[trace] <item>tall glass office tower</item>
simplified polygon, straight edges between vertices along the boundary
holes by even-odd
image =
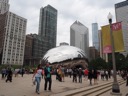
[[[87,55],[88,58],[89,43],[89,39],[88,28],[78,21],[76,21],[71,25],[70,30],[70,45],[73,46],[77,47],[83,50]]]
[[[98,51],[99,49],[99,43],[98,30],[98,24],[96,23],[92,23],[92,35],[93,45]]]
[[[117,22],[122,22],[122,30],[123,34],[124,46],[125,50],[124,55],[128,54],[128,0],[115,4],[115,7],[116,19]]]
[[[48,48],[48,50],[56,46],[56,41],[57,27],[57,10],[51,6],[49,5],[48,5],[45,7],[40,9],[40,13],[39,26],[39,33],[38,31],[39,37],[40,35],[43,40],[45,44],[44,45],[45,49],[47,50]]]

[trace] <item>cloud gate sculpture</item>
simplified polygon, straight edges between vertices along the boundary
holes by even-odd
[[[61,45],[63,46],[59,46],[55,48],[53,48],[47,51],[42,60],[42,64],[46,64],[46,62],[50,62],[52,66],[53,65],[59,65],[61,64],[67,66],[73,67],[73,65],[75,66],[79,66],[80,68],[80,66],[84,68],[87,67],[88,63],[87,65],[87,60],[86,55],[83,50],[80,49],[76,47],[65,45]]]

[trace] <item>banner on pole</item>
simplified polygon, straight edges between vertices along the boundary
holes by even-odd
[[[111,27],[112,29],[114,42],[115,52],[120,52],[124,51],[124,45],[122,31],[122,27],[121,22],[116,22],[118,23],[113,23]],[[103,51],[103,53],[112,53],[112,49],[110,37],[110,25],[105,25],[107,26],[103,26],[101,27],[102,37]]]

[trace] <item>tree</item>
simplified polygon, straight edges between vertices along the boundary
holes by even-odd
[[[128,57],[126,57],[122,54],[118,52],[116,52],[115,55],[116,69],[119,70],[123,70],[127,68],[128,62],[127,63],[128,58],[127,60]],[[109,54],[108,56],[108,60],[109,62],[108,63],[110,68],[114,68],[112,66],[112,54]]]
[[[90,69],[107,69],[108,67],[106,61],[105,63],[105,59],[104,61],[103,59],[99,57],[100,58],[95,59],[90,61],[89,66]]]
[[[126,56],[124,61],[122,61],[121,70],[128,70],[128,53],[127,56]]]

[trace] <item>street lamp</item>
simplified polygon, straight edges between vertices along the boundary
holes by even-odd
[[[112,56],[113,70],[113,77],[114,79],[112,87],[112,93],[120,93],[119,84],[118,86],[117,78],[116,74],[117,75],[116,69],[115,58],[115,53],[114,42],[112,28],[112,16],[110,12],[109,11],[108,17],[110,28],[110,36],[111,42]]]

